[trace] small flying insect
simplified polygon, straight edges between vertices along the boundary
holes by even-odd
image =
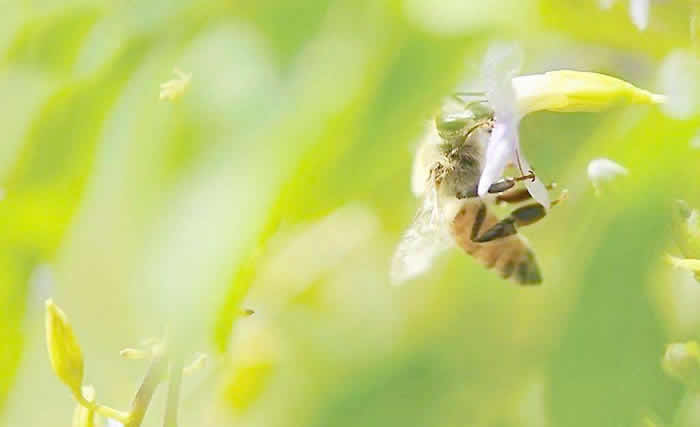
[[[514,178],[506,177],[490,185],[488,197],[480,198],[476,192],[484,163],[484,154],[494,122],[494,111],[482,100],[467,102],[463,95],[456,95],[457,102],[450,103],[429,124],[427,133],[418,149],[413,167],[412,188],[415,195],[424,199],[413,222],[404,234],[392,261],[391,278],[396,285],[428,270],[436,256],[456,244],[489,268],[495,269],[505,278],[510,278],[522,285],[541,284],[542,278],[534,253],[524,237],[517,233],[519,228],[536,222],[546,215],[546,208],[538,203],[526,204],[516,209],[504,219],[499,219],[488,207],[496,203],[516,204],[532,199],[526,188],[516,188],[517,182],[536,179],[533,170]],[[552,206],[563,199],[564,193],[561,198],[554,201]]]

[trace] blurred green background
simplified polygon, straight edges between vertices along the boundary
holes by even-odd
[[[696,1],[652,1],[648,28],[640,32],[630,19],[626,0],[603,10],[597,0],[378,0],[219,1],[215,0],[5,0],[0,12],[0,303],[0,426],[69,425],[75,402],[51,371],[44,343],[43,301],[50,296],[68,313],[86,358],[86,382],[95,386],[98,401],[126,410],[148,363],[120,359],[119,350],[163,333],[166,322],[185,343],[189,359],[199,352],[210,354],[206,369],[184,378],[182,426],[625,426],[700,425],[700,398],[663,374],[660,363],[666,343],[700,338],[700,283],[663,263],[663,254],[673,250],[671,201],[679,197],[700,208],[700,152],[691,142],[700,129],[700,73],[695,36]],[[408,190],[412,158],[425,122],[450,92],[478,79],[484,51],[494,41],[515,41],[525,50],[524,74],[563,68],[607,73],[671,97],[667,107],[624,106],[599,114],[536,113],[521,123],[522,144],[540,177],[569,189],[569,200],[524,233],[536,250],[545,279],[541,287],[521,288],[496,276],[456,249],[441,258],[427,275],[396,289],[388,284],[390,257],[419,203]],[[595,157],[611,157],[631,170],[613,191],[595,198],[585,167]],[[158,100],[159,84],[173,78],[173,67],[193,74],[190,86],[174,103]],[[161,425],[163,389],[159,391],[143,425]],[[234,322],[239,306],[253,308],[256,315]]]

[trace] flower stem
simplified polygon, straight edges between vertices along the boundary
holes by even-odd
[[[96,412],[105,417],[111,418],[124,423],[129,420],[129,414],[121,411],[119,411],[110,407],[98,404],[96,402],[88,400],[80,393],[74,391],[74,396],[78,403],[84,407],[88,409]]]
[[[113,419],[128,425],[130,418],[129,414],[125,412],[114,409],[110,407],[98,404],[94,404],[94,410],[98,413],[104,417]]]
[[[133,399],[131,407],[131,412],[124,427],[139,427],[141,424],[154,393],[160,383],[163,379],[166,373],[167,361],[166,357],[162,354],[157,354],[152,361],[142,383]]]
[[[183,373],[183,364],[184,364],[182,352],[176,352],[173,357],[170,368],[168,389],[168,393],[166,403],[166,411],[163,426],[166,427],[177,427],[177,419],[179,406],[181,382]]]

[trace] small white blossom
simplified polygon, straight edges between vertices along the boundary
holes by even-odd
[[[160,85],[160,100],[166,99],[172,101],[182,95],[190,83],[192,75],[191,73],[185,73],[176,68],[173,72],[176,74],[177,78],[168,81]]]
[[[641,31],[645,30],[648,26],[650,10],[650,4],[651,0],[630,0],[629,9],[630,18],[637,28]]]
[[[650,12],[651,0],[629,0],[629,14],[632,21],[637,28],[641,31],[645,30],[648,26]],[[606,10],[611,8],[615,2],[615,0],[598,0],[601,8]]]
[[[664,59],[659,69],[658,84],[662,92],[668,96],[668,100],[664,105],[664,110],[669,116],[679,119],[687,119],[696,115],[700,112],[700,83],[697,78],[700,73],[700,59],[695,51],[684,49],[673,49]]]
[[[609,182],[620,176],[624,176],[629,174],[628,169],[609,159],[605,158],[599,158],[591,161],[588,166],[587,170],[589,179],[590,179],[596,191],[599,191],[600,185],[605,182]]]

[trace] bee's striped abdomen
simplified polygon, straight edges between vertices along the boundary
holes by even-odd
[[[456,243],[468,253],[473,256],[487,267],[496,269],[504,278],[511,278],[520,284],[525,285],[539,284],[543,280],[533,252],[524,239],[517,234],[482,243],[474,242],[472,238],[474,227],[482,202],[477,199],[467,201],[455,217],[452,223],[452,230]],[[499,218],[487,210],[478,229],[487,230],[499,222]]]

